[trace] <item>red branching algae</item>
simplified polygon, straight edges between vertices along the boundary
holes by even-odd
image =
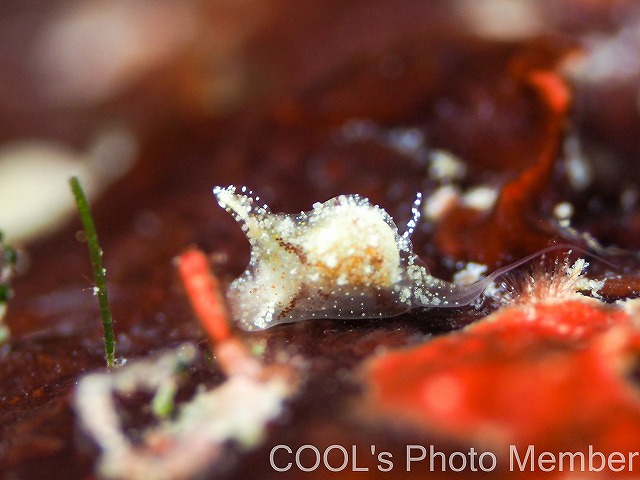
[[[501,188],[497,201],[489,212],[460,204],[450,209],[439,224],[435,239],[438,247],[452,257],[477,260],[490,265],[495,265],[509,255],[517,257],[526,255],[542,248],[559,233],[549,221],[538,211],[545,193],[550,186],[559,153],[571,100],[571,91],[565,80],[549,65],[539,66],[540,59],[531,60],[523,53],[524,58],[516,57],[511,63],[510,75],[523,96],[535,103],[534,111],[542,120],[542,130],[531,133],[536,142],[537,160],[526,168]]]

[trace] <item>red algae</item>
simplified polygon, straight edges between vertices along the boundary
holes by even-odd
[[[440,434],[446,438],[489,448],[504,455],[512,445],[525,451],[528,446],[554,451],[586,451],[588,444],[605,451],[636,451],[640,435],[640,397],[630,378],[630,371],[637,356],[640,337],[631,309],[576,296],[576,298],[546,302],[524,302],[504,307],[480,322],[417,347],[391,352],[369,361],[364,372],[368,405],[373,413]]]
[[[217,343],[227,340],[230,335],[226,309],[217,278],[212,274],[206,256],[198,250],[192,249],[182,254],[177,260],[180,277],[194,309],[203,327],[207,332],[212,340]]]
[[[523,96],[533,103],[535,112],[542,120],[540,130],[531,134],[536,142],[537,159],[501,188],[496,203],[489,212],[462,205],[458,205],[450,209],[438,225],[435,240],[442,251],[455,258],[464,258],[478,260],[493,266],[510,255],[523,256],[543,248],[550,240],[559,235],[551,223],[538,212],[546,192],[551,184],[559,153],[567,116],[572,97],[570,87],[553,66],[558,60],[559,52],[546,52],[550,57],[543,60],[532,58],[529,52],[519,52],[512,60],[509,70],[511,78]],[[514,164],[520,164],[519,159],[514,159]]]

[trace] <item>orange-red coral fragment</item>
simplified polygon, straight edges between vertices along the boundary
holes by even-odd
[[[196,249],[191,249],[180,255],[177,260],[180,276],[197,317],[213,342],[213,350],[217,355],[223,371],[228,375],[240,374],[256,377],[261,376],[265,370],[256,359],[249,352],[241,340],[231,334],[228,314],[218,280],[210,269],[208,260],[204,253]]]
[[[207,258],[202,252],[195,248],[184,253],[178,257],[178,266],[181,279],[198,318],[209,335],[214,342],[222,342],[230,337],[228,322],[228,317],[218,281],[211,272]]]
[[[389,353],[370,362],[365,370],[369,401],[375,413],[410,422],[459,440],[487,446],[503,451],[513,444],[547,449],[581,451],[591,444],[604,451],[637,451],[640,440],[640,396],[628,378],[633,357],[639,354],[640,335],[624,308],[577,297],[560,302],[536,302],[503,308],[486,319],[459,332],[438,338],[417,348]]]

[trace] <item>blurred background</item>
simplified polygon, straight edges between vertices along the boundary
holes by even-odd
[[[117,356],[134,360],[189,341],[207,351],[206,336],[193,316],[171,261],[192,244],[206,251],[222,284],[228,284],[246,267],[250,248],[234,220],[216,205],[210,189],[216,185],[248,185],[275,211],[296,212],[340,194],[359,193],[385,208],[403,229],[418,191],[424,193],[423,220],[412,237],[416,250],[436,276],[449,279],[469,261],[484,263],[490,270],[545,247],[552,239],[640,250],[640,3],[636,0],[86,0],[1,0],[0,5],[0,227],[9,242],[23,247],[29,262],[14,282],[5,322],[12,336],[0,346],[0,478],[93,478],[98,447],[80,434],[71,404],[79,376],[104,368],[104,346],[89,264],[68,186],[68,177],[78,174],[91,199],[105,256],[116,334]],[[271,432],[270,443],[359,444],[367,451],[372,440],[401,449],[409,439],[388,423],[377,429],[353,419],[354,371],[381,349],[404,348],[467,325],[497,307],[489,301],[473,310],[418,310],[384,322],[306,321],[243,337],[266,361],[281,357],[302,359],[309,382],[282,424]],[[609,300],[638,296],[638,258],[630,253],[613,273],[595,262],[594,275],[611,275],[602,294]],[[609,433],[598,419],[542,429],[545,441],[567,440],[568,449]],[[277,478],[266,464],[269,444],[260,450],[229,456],[228,478]],[[188,379],[189,388],[217,386],[223,378],[206,357]],[[616,377],[621,389],[638,380],[637,369]],[[614,411],[595,387],[591,400],[605,412]],[[543,389],[540,409],[555,405],[554,389]],[[582,405],[568,385],[569,410],[580,413]],[[424,430],[420,434],[447,445],[435,430]],[[535,423],[537,416],[524,412],[525,421]],[[144,398],[131,401],[144,410]],[[479,386],[495,391],[492,381]]]
[[[279,147],[277,169],[292,161],[311,162],[295,149],[272,145],[274,140],[258,134],[260,118],[295,131],[337,126],[350,119],[367,119],[383,125],[419,125],[429,145],[464,154],[463,161],[493,167],[500,163],[466,145],[470,136],[486,135],[489,122],[500,125],[500,107],[487,89],[495,85],[508,52],[541,38],[553,38],[558,51],[576,48],[566,71],[577,91],[572,133],[588,132],[588,137],[568,144],[569,154],[608,159],[585,166],[583,171],[606,170],[612,172],[600,178],[613,178],[638,156],[638,81],[640,77],[640,5],[630,0],[518,0],[354,1],[301,2],[286,0],[153,0],[25,1],[5,0],[0,7],[0,226],[11,240],[28,241],[56,230],[68,217],[72,207],[64,183],[71,172],[80,175],[93,199],[128,172],[146,172],[148,188],[171,180],[173,167],[192,164],[203,156],[226,165],[227,172],[241,171],[248,146],[228,147],[230,130],[245,129],[245,141],[254,143],[255,153],[266,157]],[[245,120],[232,126],[220,123],[243,112]],[[627,204],[638,196],[637,190],[625,185]],[[227,155],[218,154],[226,142]]]

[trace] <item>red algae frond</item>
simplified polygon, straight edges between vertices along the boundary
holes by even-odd
[[[203,253],[196,249],[192,249],[179,256],[177,261],[180,277],[198,318],[212,340],[217,343],[227,340],[230,335],[227,313],[216,277],[212,275],[207,259]]]

